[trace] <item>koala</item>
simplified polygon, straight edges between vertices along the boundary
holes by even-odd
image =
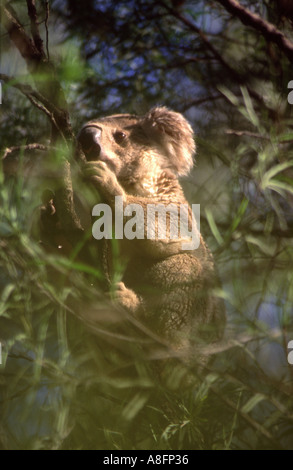
[[[192,168],[195,145],[192,128],[185,118],[180,114],[163,107],[155,107],[143,116],[127,114],[114,115],[90,121],[83,126],[78,135],[78,141],[85,155],[84,173],[102,199],[115,212],[115,197],[119,196],[124,208],[132,204],[138,204],[143,210],[144,234],[147,228],[147,209],[150,204],[176,207],[187,206],[189,226],[192,216],[192,211],[185,198],[178,178],[188,174]],[[154,331],[168,340],[176,350],[188,350],[202,339],[213,341],[221,337],[225,321],[225,315],[222,301],[213,295],[213,289],[219,284],[212,256],[203,238],[199,235],[199,246],[192,250],[184,248],[180,234],[176,237],[171,237],[171,215],[167,213],[168,228],[163,239],[156,236],[151,239],[147,237],[119,240],[120,254],[128,260],[123,277],[116,287],[116,300]],[[127,223],[128,217],[123,214],[123,223]],[[156,222],[157,230],[160,222]]]

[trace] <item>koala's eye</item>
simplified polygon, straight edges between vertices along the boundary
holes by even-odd
[[[122,144],[124,141],[125,143],[126,135],[124,132],[120,131],[117,131],[114,134],[114,138],[115,140],[118,144]]]

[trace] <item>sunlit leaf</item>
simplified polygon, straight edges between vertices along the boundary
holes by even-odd
[[[144,393],[139,393],[134,396],[124,408],[122,411],[122,416],[129,420],[133,419],[140,411],[145,405],[149,399],[149,395]]]
[[[260,393],[256,393],[253,397],[248,400],[245,405],[242,406],[241,411],[246,414],[250,413],[258,404],[266,398],[263,394]]]
[[[221,245],[222,244],[224,240],[218,228],[214,219],[212,211],[208,209],[205,210],[205,211],[208,222],[212,232],[219,245]]]

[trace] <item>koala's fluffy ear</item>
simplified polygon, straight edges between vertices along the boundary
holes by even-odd
[[[175,169],[178,175],[186,175],[191,169],[193,165],[193,155],[195,152],[195,145],[192,128],[186,120],[181,114],[170,110],[165,107],[155,107],[148,112],[144,117],[142,123],[143,128],[148,137],[161,147],[169,158],[173,168]]]

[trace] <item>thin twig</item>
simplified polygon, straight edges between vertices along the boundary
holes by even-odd
[[[25,59],[32,69],[34,69],[41,59],[39,50],[36,47],[33,41],[29,38],[20,22],[19,21],[14,10],[12,9],[11,5],[7,5],[3,8],[4,20],[5,24],[10,38],[17,48],[24,59]]]
[[[241,410],[233,401],[226,397],[222,394],[220,394],[216,387],[212,384],[210,388],[215,395],[229,407],[233,410],[243,419],[247,422],[249,423],[249,425],[266,438],[275,445],[275,441],[273,436],[263,425],[258,422],[252,417],[250,416],[246,413]]]
[[[190,101],[182,106],[180,110],[183,114],[185,112],[192,107],[199,106],[207,102],[215,101],[216,100],[221,99],[224,97],[221,95],[216,95],[212,96],[208,96],[200,98]]]
[[[270,141],[270,139],[268,136],[264,136],[257,133],[252,132],[243,130],[241,131],[231,129],[227,129],[225,132],[226,134],[231,135],[239,136],[240,137],[245,136]]]
[[[39,27],[37,19],[37,12],[35,4],[35,0],[27,0],[28,14],[30,19],[31,25],[31,31],[34,42],[35,45],[41,56],[43,57],[45,56],[43,46],[43,41],[40,35],[39,31]]]
[[[33,143],[29,144],[23,145],[9,147],[4,149],[4,152],[1,158],[3,160],[9,155],[14,152],[18,152],[24,150],[30,150],[28,151],[35,150],[39,150],[46,151],[50,149],[51,147],[49,146],[37,143]]]
[[[18,19],[16,13],[10,5],[3,8],[4,24],[10,38],[26,62],[29,72],[31,73],[36,85],[37,91],[27,85],[24,85],[16,81],[11,84],[17,88],[26,95],[35,106],[49,116],[52,124],[51,141],[54,143],[61,137],[65,142],[67,146],[75,142],[75,138],[70,121],[67,102],[66,101],[65,95],[60,83],[56,77],[54,65],[50,63],[43,50],[43,46],[40,42],[38,27],[37,14],[35,8],[35,0],[27,0],[34,40],[28,36],[23,26]],[[58,207],[61,228],[74,245],[79,238],[82,228],[81,224],[75,210],[74,204],[70,166],[68,159],[64,157],[59,174],[60,186],[58,190],[58,198],[56,195],[56,207]],[[46,80],[40,79],[40,74],[46,77]]]
[[[18,82],[16,78],[2,74],[0,74],[0,80],[2,80],[6,83],[18,89],[22,93],[30,100],[32,104],[43,112],[48,116],[52,123],[62,136],[66,144],[66,140],[63,131],[58,124],[56,118],[59,114],[59,110],[48,100],[40,93],[34,89],[29,85]]]
[[[63,134],[59,126],[58,126],[53,114],[43,105],[41,105],[36,99],[35,100],[31,94],[26,94],[27,97],[31,102],[34,106],[43,112],[48,116],[52,123],[59,132],[61,137],[63,137],[65,141],[66,143],[66,139],[65,139]]]
[[[261,135],[257,133],[252,132],[243,130],[241,131],[232,129],[228,129],[224,132],[227,134],[231,135],[240,136],[238,137],[246,136],[254,138],[261,139],[269,141],[272,139],[270,137]],[[278,140],[278,144],[285,144],[292,143],[293,141],[292,137],[287,139],[283,139],[279,141]]]
[[[216,60],[221,63],[224,68],[228,70],[231,75],[238,81],[239,77],[235,70],[228,64],[222,56],[208,39],[206,34],[199,28],[187,18],[180,13],[177,9],[172,8],[167,4],[163,1],[160,1],[161,5],[173,16],[198,35],[207,48],[213,55]]]
[[[69,120],[66,100],[60,84],[55,78],[53,66],[48,61],[41,47],[40,51],[32,39],[27,35],[14,10],[10,6],[3,9],[4,17],[4,22],[10,38],[13,42],[26,62],[29,70],[32,74],[35,80],[38,89],[43,99],[36,98],[35,91],[33,96],[43,103],[46,109],[53,113],[55,121],[59,124],[56,128],[55,124],[52,128],[55,136],[61,128],[64,134],[70,141],[74,137]],[[42,72],[48,76],[48,81],[45,83],[37,78],[36,73]],[[28,4],[32,4],[33,0],[27,0]],[[31,21],[38,21],[36,19]],[[47,102],[45,103],[45,98]]]
[[[274,42],[279,48],[287,57],[289,61],[293,63],[293,43],[279,30],[272,24],[262,18],[257,14],[252,12],[241,5],[238,1],[234,0],[215,0],[219,3],[230,13],[238,18],[243,24],[251,27],[261,33],[264,38],[268,41]]]
[[[48,60],[50,60],[49,47],[49,40],[48,23],[50,10],[49,7],[49,0],[46,0],[45,4],[46,8],[45,26],[46,34],[46,48],[47,56]]]

